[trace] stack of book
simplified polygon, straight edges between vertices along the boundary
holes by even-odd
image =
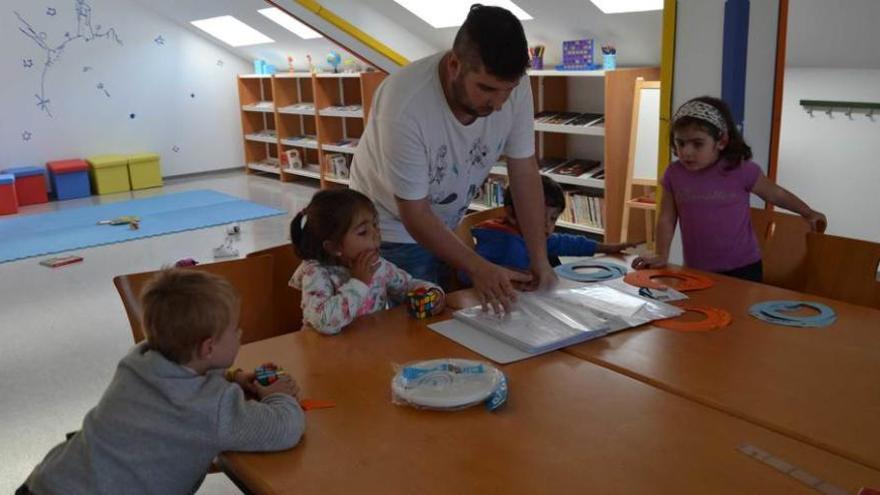
[[[603,212],[604,206],[604,198],[596,195],[592,195],[579,191],[566,191],[566,208],[559,218],[559,220],[599,229],[605,229]]]
[[[535,115],[535,124],[544,124],[563,125],[579,127],[587,127],[599,124],[604,121],[604,114],[595,113],[560,112],[548,111],[542,111]]]
[[[504,180],[499,178],[489,177],[478,192],[473,201],[473,203],[492,208],[496,207],[503,206],[504,202],[504,191],[506,184]]]
[[[346,156],[339,153],[332,153],[324,156],[327,171],[336,178],[343,179],[348,179],[350,174],[348,162]]]
[[[315,108],[314,103],[308,102],[300,102],[302,103],[297,103],[287,106],[279,108],[279,112],[283,113],[286,112],[306,112],[313,113]]]
[[[604,167],[601,162],[596,160],[575,158],[571,159],[553,158],[542,158],[539,162],[540,171],[544,174],[559,175],[569,177],[580,177],[600,180],[604,179]]]

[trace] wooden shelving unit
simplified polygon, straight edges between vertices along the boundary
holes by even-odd
[[[620,237],[631,128],[632,96],[636,78],[641,77],[651,81],[659,78],[659,68],[623,68],[610,71],[562,71],[550,70],[530,71],[528,76],[532,86],[535,114],[543,111],[604,113],[603,123],[586,127],[535,122],[537,158],[577,158],[599,160],[604,165],[605,177],[601,180],[585,176],[574,177],[550,173],[546,174],[568,189],[591,196],[602,197],[604,206],[601,212],[602,228],[597,226],[561,221],[556,224],[561,227],[602,236],[606,242],[619,242]],[[643,222],[630,221],[629,235],[630,241],[640,241],[645,239],[645,227]],[[496,165],[489,176],[501,181],[506,180],[506,167]],[[475,210],[488,208],[484,204],[475,203],[470,206]]]
[[[283,73],[269,76],[248,74],[239,76],[238,82],[246,165],[246,173],[267,173],[279,176],[281,181],[308,180],[319,180],[322,187],[336,187],[349,184],[347,177],[336,177],[328,167],[326,157],[333,153],[342,153],[349,167],[356,145],[362,134],[375,91],[386,75],[383,71],[335,74]],[[286,165],[285,151],[297,148],[304,168],[295,169]]]

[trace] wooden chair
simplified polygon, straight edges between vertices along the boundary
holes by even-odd
[[[240,325],[242,329],[241,343],[247,343],[286,333],[276,323],[273,305],[274,300],[273,287],[273,257],[265,255],[227,261],[197,265],[191,269],[209,272],[224,277],[240,292],[241,298]],[[134,342],[141,342],[145,337],[142,327],[142,313],[140,294],[144,286],[157,272],[153,271],[116,276],[113,280],[115,286],[121,298],[131,326]]]
[[[807,245],[806,236],[810,229],[810,225],[799,216],[770,210],[751,208],[751,215],[752,225],[762,253],[763,267],[763,282],[769,284],[793,290],[802,290],[804,282],[804,271],[807,255]]]
[[[457,228],[456,227],[455,233],[464,243],[472,249],[476,246],[470,230],[476,225],[487,220],[502,218],[505,216],[505,210],[503,206],[472,213],[465,215]]]
[[[880,309],[880,281],[878,281],[878,264],[880,264],[880,244],[866,241],[814,233],[808,233],[807,238],[807,259],[804,292],[810,293],[838,300]]]
[[[289,286],[289,280],[301,262],[290,244],[286,244],[250,253],[247,258],[268,255],[274,259],[272,280],[273,290],[273,307],[275,314],[276,325],[286,333],[299,330],[302,324],[301,292]]]

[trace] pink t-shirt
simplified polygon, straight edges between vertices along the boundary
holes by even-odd
[[[731,170],[723,170],[728,163],[723,159],[710,167],[697,171],[689,171],[677,160],[668,167],[662,180],[663,187],[674,199],[679,218],[686,266],[702,270],[716,272],[727,271],[760,261],[761,255],[751,223],[750,210],[750,193],[762,172],[758,165],[750,161],[745,161]]]

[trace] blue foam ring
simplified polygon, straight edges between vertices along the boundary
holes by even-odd
[[[779,300],[758,303],[750,307],[749,313],[753,316],[769,323],[788,326],[817,328],[829,325],[836,321],[836,314],[834,310],[825,304],[807,301]],[[819,311],[819,315],[807,316],[799,316],[783,313],[783,311],[793,311],[803,306],[809,307]]]
[[[625,276],[627,272],[625,268],[617,264],[595,260],[582,261],[563,264],[555,268],[556,273],[561,277],[578,282],[594,282],[610,280]],[[587,273],[580,273],[575,270],[581,268],[596,268],[600,270]]]

